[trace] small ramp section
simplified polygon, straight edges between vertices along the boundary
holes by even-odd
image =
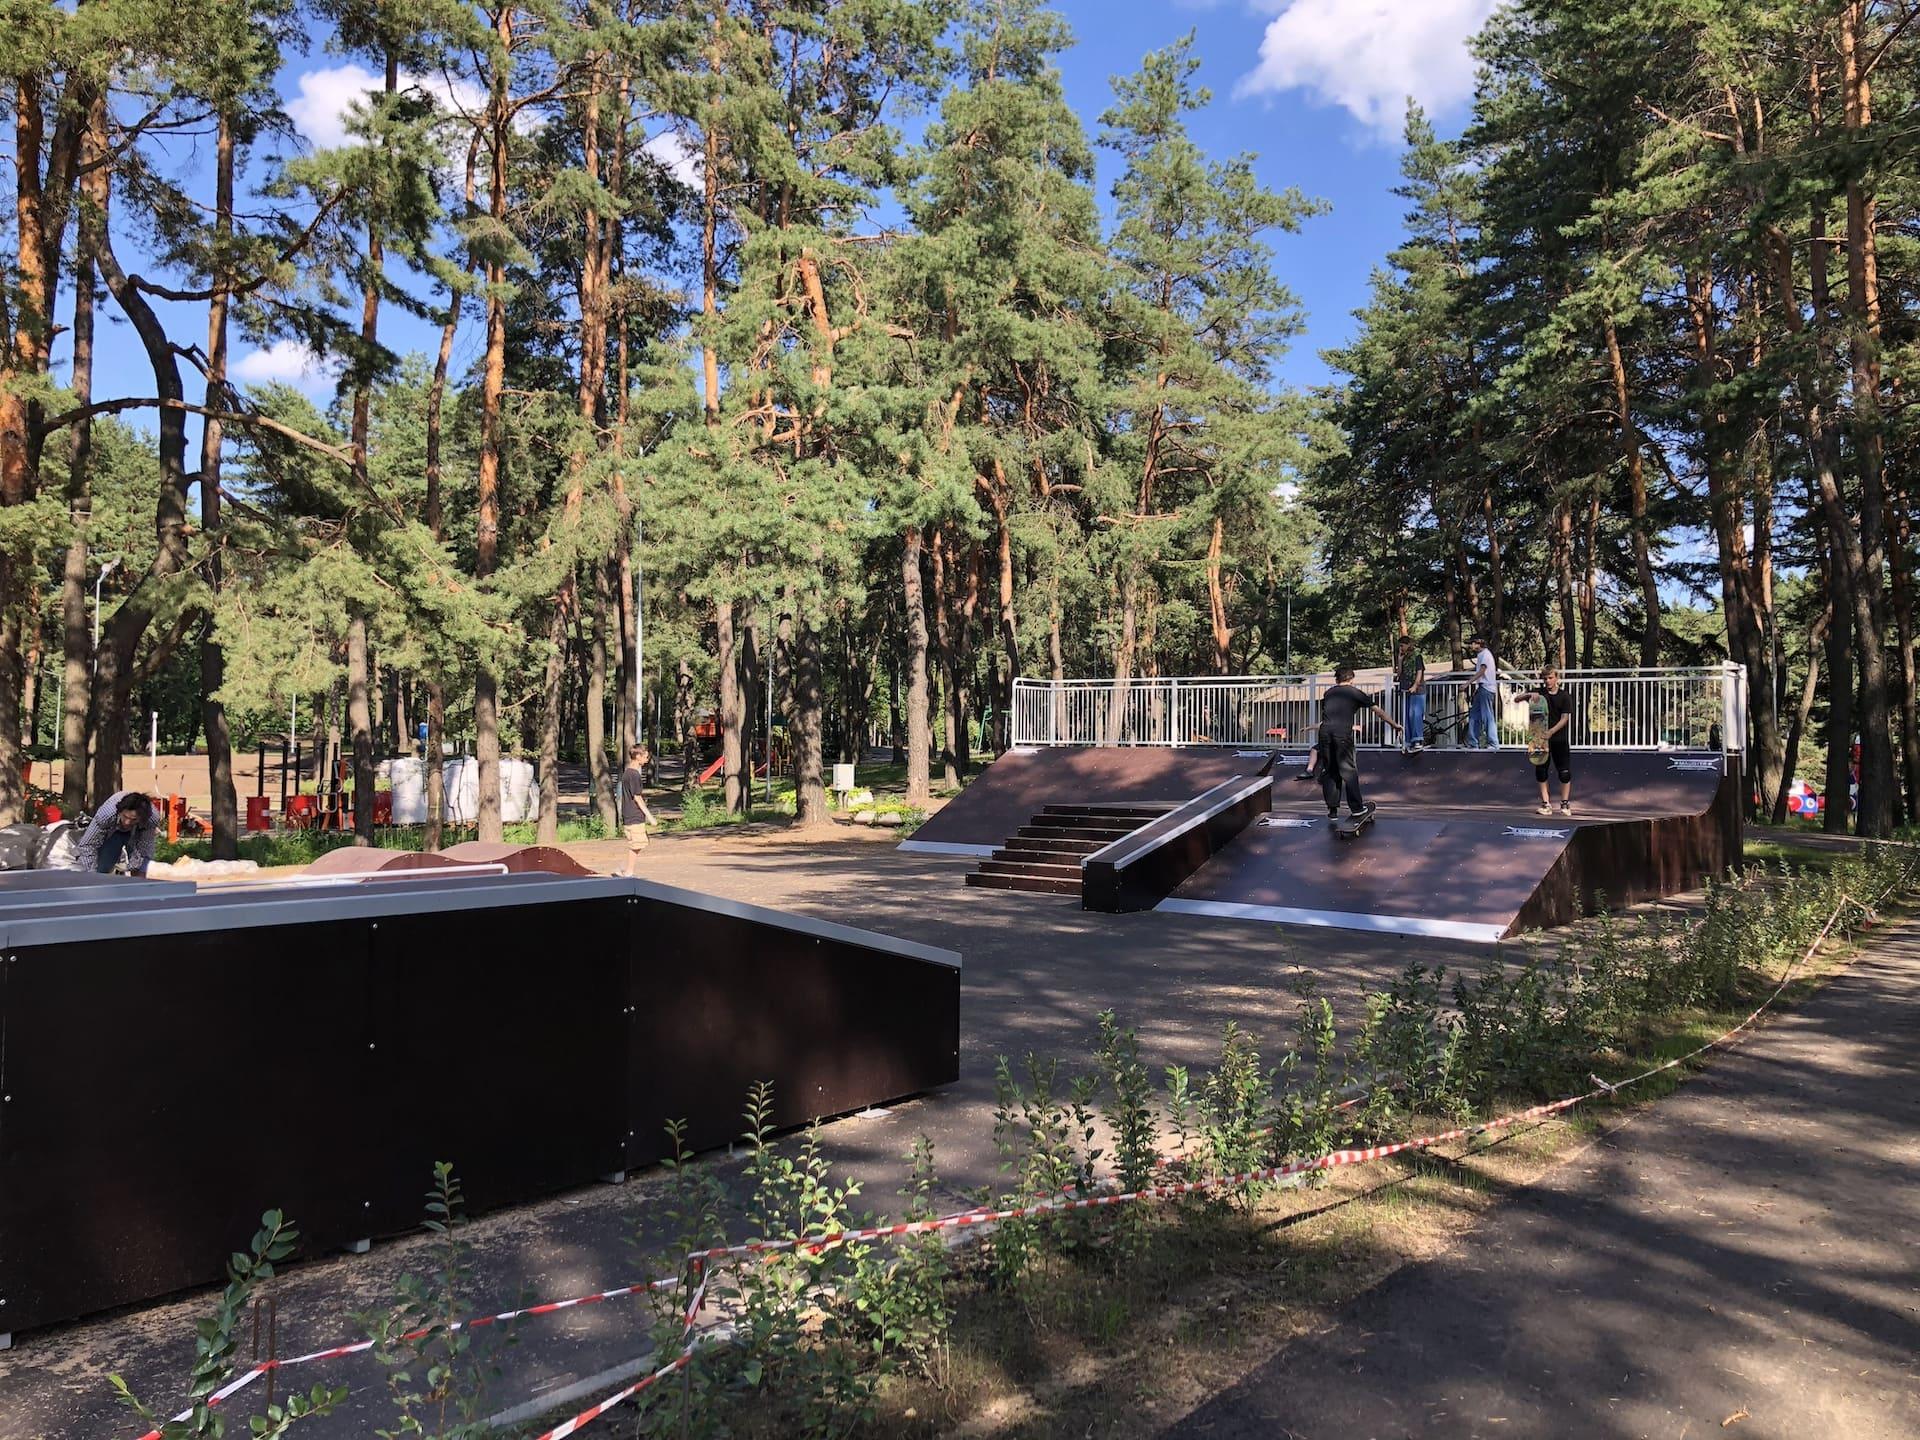
[[[1082,865],[1086,857],[1103,850],[1160,817],[1168,807],[1156,806],[1095,805],[1049,805],[1009,838],[965,878],[971,887],[1073,895],[1082,894]]]
[[[1167,806],[1183,804],[1202,791],[1234,778],[1253,776],[1272,762],[1271,749],[1238,750],[1209,746],[1063,747],[1013,749],[1000,756],[898,848],[908,851],[988,857],[1032,818],[1054,805]]]
[[[504,865],[509,874],[537,873],[585,878],[595,873],[559,847],[537,844],[513,844],[502,842],[467,841],[448,847],[440,853],[445,858],[468,864]]]
[[[1326,818],[1270,815],[1249,828],[1156,907],[1162,911],[1305,926],[1348,929],[1490,943],[1510,935],[1539,888],[1560,863],[1572,837],[1572,827],[1535,827],[1450,819],[1382,818],[1352,843],[1336,839]]]
[[[1227,780],[1091,854],[1081,862],[1081,892],[1085,909],[1114,913],[1152,909],[1236,839],[1251,824],[1270,810],[1272,777],[1264,774]]]
[[[442,853],[349,845],[328,851],[314,859],[302,871],[303,875],[345,877],[396,874],[412,871],[449,871],[459,868],[465,862]]]

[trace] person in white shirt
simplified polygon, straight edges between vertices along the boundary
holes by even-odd
[[[1497,665],[1493,653],[1483,636],[1475,635],[1472,640],[1476,649],[1469,716],[1468,743],[1470,748],[1498,748],[1496,718]]]

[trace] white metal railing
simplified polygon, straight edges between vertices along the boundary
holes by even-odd
[[[1012,742],[1015,746],[1204,745],[1243,748],[1304,747],[1319,713],[1319,695],[1333,683],[1329,675],[1065,680],[1015,679]],[[1747,725],[1745,667],[1729,663],[1713,667],[1565,672],[1561,686],[1573,698],[1572,746],[1584,750],[1688,751],[1714,753],[1743,750]],[[1467,745],[1473,682],[1468,671],[1427,672],[1424,744],[1445,748]],[[1539,683],[1538,671],[1502,671],[1494,695],[1494,739],[1503,748],[1525,748],[1529,694]],[[1377,712],[1365,712],[1355,737],[1364,746],[1389,744],[1390,732]],[[1407,698],[1389,686],[1381,693],[1386,712],[1404,724]]]

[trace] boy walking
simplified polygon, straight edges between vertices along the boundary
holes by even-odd
[[[1358,819],[1372,816],[1375,807],[1364,801],[1360,788],[1353,725],[1359,712],[1380,708],[1376,698],[1350,684],[1355,670],[1348,664],[1335,668],[1335,685],[1320,697],[1320,716],[1317,725],[1316,764],[1330,820],[1336,818],[1343,794],[1352,817]],[[1405,729],[1382,710],[1382,723],[1405,736]]]
[[[1425,723],[1427,703],[1425,660],[1416,650],[1412,636],[1401,636],[1395,677],[1404,701],[1405,726],[1404,735],[1406,749],[1415,752],[1424,749]]]
[[[630,748],[628,764],[621,776],[621,820],[629,854],[622,875],[635,876],[638,872],[638,862],[647,845],[647,825],[658,823],[646,802],[644,794],[646,767],[651,755],[645,745],[635,744]]]

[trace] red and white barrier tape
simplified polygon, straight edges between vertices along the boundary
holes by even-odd
[[[450,1332],[469,1330],[557,1312],[648,1292],[675,1288],[683,1283],[676,1277],[646,1283],[631,1285],[454,1322],[445,1327]],[[250,1367],[202,1402],[212,1408],[272,1372],[373,1350],[376,1342],[368,1339],[318,1350],[300,1355],[269,1360]],[[425,1338],[432,1331],[423,1327],[400,1336],[401,1343]],[[194,1406],[173,1417],[173,1423],[184,1423],[192,1418]],[[142,1435],[141,1440],[161,1440],[159,1428]]]
[[[931,1220],[841,1232],[818,1237],[716,1248],[689,1256],[691,1262],[800,1249],[815,1251],[839,1244],[892,1238],[1076,1210],[1102,1208],[1146,1200],[1161,1200],[1371,1162],[1457,1139],[1470,1138],[1568,1110],[1586,1101],[1614,1093],[1677,1067],[1740,1036],[1779,998],[1800,966],[1813,956],[1850,905],[1861,907],[1871,922],[1873,907],[1845,896],[1806,949],[1788,965],[1774,991],[1734,1027],[1691,1050],[1613,1084],[1594,1078],[1594,1089],[1489,1120],[1401,1142],[1331,1152],[1312,1159],[1288,1162],[1235,1175],[1091,1196],[1059,1196],[1028,1205],[999,1210],[977,1209]],[[610,1397],[536,1440],[562,1440],[668,1373],[690,1362],[695,1346],[691,1342],[678,1359],[645,1380]],[[1913,872],[1911,867],[1887,894],[1903,885]]]
[[[605,1397],[584,1411],[539,1436],[536,1440],[564,1440],[609,1411],[625,1403],[671,1374],[689,1364],[699,1343],[693,1331],[704,1304],[708,1283],[708,1272],[702,1266],[701,1277],[684,1315],[683,1348],[673,1360],[630,1385]]]
[[[1230,1175],[1088,1195],[1069,1190],[1025,1205],[1001,1209],[979,1207],[931,1219],[833,1232],[820,1236],[754,1241],[693,1252],[684,1258],[700,1277],[684,1317],[688,1343],[677,1358],[536,1440],[560,1440],[690,1363],[697,1346],[691,1333],[704,1306],[712,1261],[799,1250],[814,1254],[829,1248],[1145,1201],[1165,1200],[1372,1162],[1544,1118],[1666,1073],[1741,1036],[1780,997],[1801,965],[1811,958],[1851,906],[1874,918],[1874,906],[1845,895],[1806,949],[1788,965],[1777,985],[1754,1010],[1728,1030],[1686,1052],[1612,1084],[1594,1076],[1591,1090],[1480,1122],[1398,1142],[1333,1152]],[[472,1329],[682,1285],[676,1277],[558,1300],[452,1323],[448,1330]],[[376,1342],[365,1340],[254,1365],[207,1398],[206,1405],[217,1405],[270,1372],[372,1350]],[[1880,899],[1902,887],[1920,864],[1915,864]],[[400,1338],[413,1341],[431,1332],[423,1328]],[[173,1418],[184,1423],[194,1414],[191,1407]],[[1364,1096],[1342,1102],[1341,1110],[1362,1103]],[[1156,1163],[1163,1167],[1180,1157],[1161,1157]],[[140,1440],[161,1440],[157,1428]]]

